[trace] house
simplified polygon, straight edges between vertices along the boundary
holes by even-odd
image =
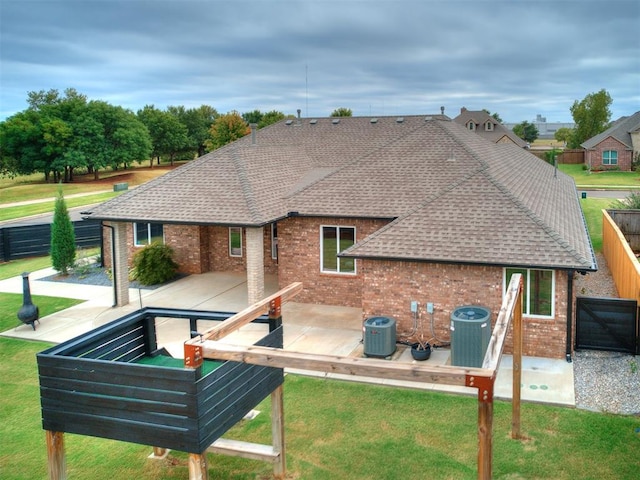
[[[585,163],[590,169],[595,171],[612,169],[626,171],[632,171],[634,159],[638,162],[640,154],[640,110],[630,116],[624,116],[617,120],[605,131],[587,140],[581,145],[585,150]]]
[[[462,107],[459,115],[453,121],[459,124],[465,126],[468,130],[473,131],[480,135],[484,138],[494,143],[512,143],[522,148],[527,148],[527,143],[512,131],[504,126],[488,113],[485,111],[472,111],[468,110],[464,107]]]
[[[525,274],[525,354],[561,358],[571,354],[574,304],[573,278],[576,273],[594,271],[597,267],[573,180],[513,143],[493,143],[443,115],[395,117],[296,118],[281,121],[238,140],[94,208],[89,217],[104,221],[115,253],[117,302],[128,304],[127,262],[136,250],[158,237],[172,247],[182,272],[194,274],[213,271],[246,272],[250,304],[263,297],[265,274],[277,274],[280,287],[301,280],[305,290],[295,299],[299,302],[360,307],[364,318],[381,315],[395,317],[399,337],[411,335],[414,323],[411,301],[419,301],[421,318],[428,320],[430,338],[449,339],[451,311],[462,305],[482,305],[492,310],[494,322],[512,272]],[[425,303],[433,304],[433,314],[426,314]]]

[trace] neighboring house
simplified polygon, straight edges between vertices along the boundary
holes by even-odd
[[[640,110],[630,116],[622,117],[614,122],[607,130],[587,140],[581,145],[585,150],[585,164],[593,171],[612,169],[616,170],[631,171],[633,167],[633,161],[640,156]]]
[[[451,311],[468,304],[490,307],[495,322],[511,273],[520,272],[525,276],[525,354],[561,358],[572,351],[574,275],[597,269],[573,179],[512,143],[492,143],[443,115],[374,118],[355,117],[285,120],[257,131],[94,208],[89,217],[104,221],[111,229],[116,258],[118,303],[128,303],[127,263],[132,253],[155,238],[162,239],[173,248],[182,273],[221,271],[246,272],[250,304],[264,296],[264,274],[276,274],[281,287],[300,280],[305,288],[295,301],[362,308],[364,318],[381,315],[396,317],[398,336],[409,334],[414,326],[410,303],[418,300],[429,338],[434,332],[439,339],[449,339]],[[434,303],[433,317],[425,313],[426,302]]]
[[[486,139],[494,143],[512,143],[522,148],[527,148],[527,143],[512,131],[505,127],[485,111],[469,111],[463,106],[459,115],[453,121],[464,126],[469,130],[474,132]]]

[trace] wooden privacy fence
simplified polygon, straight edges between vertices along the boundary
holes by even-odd
[[[603,210],[603,252],[610,270],[619,295],[622,298],[633,299],[640,302],[640,264],[623,233],[607,210]],[[615,211],[611,212],[615,217]],[[640,211],[636,214],[640,217]]]

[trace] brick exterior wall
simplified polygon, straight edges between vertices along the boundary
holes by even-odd
[[[425,338],[431,338],[431,316],[426,313],[425,303],[430,302],[434,304],[434,333],[439,340],[450,341],[450,315],[455,308],[465,305],[477,305],[490,308],[493,326],[502,303],[503,269],[499,267],[364,260],[363,265],[363,318],[374,316],[391,316],[397,320],[397,331],[399,336],[411,334],[414,324],[410,305],[412,300],[419,301],[420,319],[424,320]],[[567,275],[563,272],[555,272],[555,318],[545,319],[524,317],[524,355],[558,358],[565,358],[567,291]],[[512,340],[509,334],[506,345],[506,352],[512,352]],[[418,334],[421,325],[418,321]]]
[[[455,308],[467,304],[484,306],[492,310],[492,322],[495,322],[502,301],[503,269],[499,267],[370,260],[356,260],[356,275],[320,273],[320,229],[322,225],[331,225],[355,227],[357,242],[389,223],[385,220],[370,220],[292,217],[278,222],[278,242],[279,258],[277,262],[271,258],[271,230],[269,226],[264,227],[262,247],[265,273],[277,273],[281,288],[298,281],[303,282],[304,290],[296,297],[295,302],[355,307],[363,309],[363,319],[373,316],[392,316],[398,321],[397,330],[399,336],[410,333],[414,324],[409,305],[413,299],[419,302],[421,318],[425,321],[425,335],[431,339],[431,319],[424,308],[427,302],[434,303],[434,331],[439,340],[447,341],[450,337],[450,315]],[[203,273],[207,271],[246,272],[247,246],[246,229],[243,233],[243,257],[229,256],[229,231],[227,227],[204,226],[164,225],[165,240],[174,250],[182,273]],[[557,271],[555,275],[555,318],[547,319],[524,317],[524,355],[565,359],[566,341],[567,288],[567,272]],[[140,247],[133,247],[133,227],[129,223],[126,227],[126,247],[129,252],[129,260]],[[105,259],[110,266],[110,230],[105,228]],[[506,351],[511,352],[511,335],[507,339]]]
[[[278,222],[279,270],[278,268],[279,284],[281,288],[293,282],[299,281],[303,283],[304,291],[296,296],[296,302],[361,307],[363,278],[361,269],[362,261],[356,260],[356,275],[320,273],[320,229],[322,225],[330,225],[356,228],[356,241],[360,241],[389,222],[385,220],[374,220],[294,217]]]
[[[594,149],[586,150],[585,163],[590,166],[592,171],[607,170],[614,170],[631,171],[632,166],[633,152],[620,142],[612,137],[608,137],[597,145]],[[607,150],[615,150],[618,154],[618,165],[603,165],[602,160],[602,153]]]
[[[165,224],[163,228],[165,243],[174,250],[174,259],[179,265],[180,273],[196,274],[214,271],[227,271],[242,272],[246,271],[246,233],[243,228],[243,257],[230,257],[229,252],[229,232],[228,227]],[[277,260],[271,258],[271,227],[267,225],[264,229],[264,262],[265,274],[278,274],[278,265]],[[130,266],[134,254],[143,247],[134,246],[133,225],[129,222],[126,226],[126,243]],[[103,254],[105,265],[111,266],[111,234],[109,229],[103,229],[104,250]]]

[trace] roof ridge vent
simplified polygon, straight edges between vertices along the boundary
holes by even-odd
[[[332,124],[336,125],[340,123],[340,119],[339,118],[335,118],[332,120]]]
[[[378,123],[378,118],[371,118],[370,121],[371,124],[375,124]]]
[[[308,122],[312,125],[313,125],[317,124],[318,120],[314,118],[315,119],[312,119]]]
[[[432,116],[426,116],[424,120],[426,121],[430,121],[434,119],[433,118]]]
[[[292,125],[293,121],[294,120],[289,119],[287,120],[286,120],[285,124],[288,126]]]
[[[396,122],[400,124],[404,122],[404,117],[397,117],[396,120]]]

